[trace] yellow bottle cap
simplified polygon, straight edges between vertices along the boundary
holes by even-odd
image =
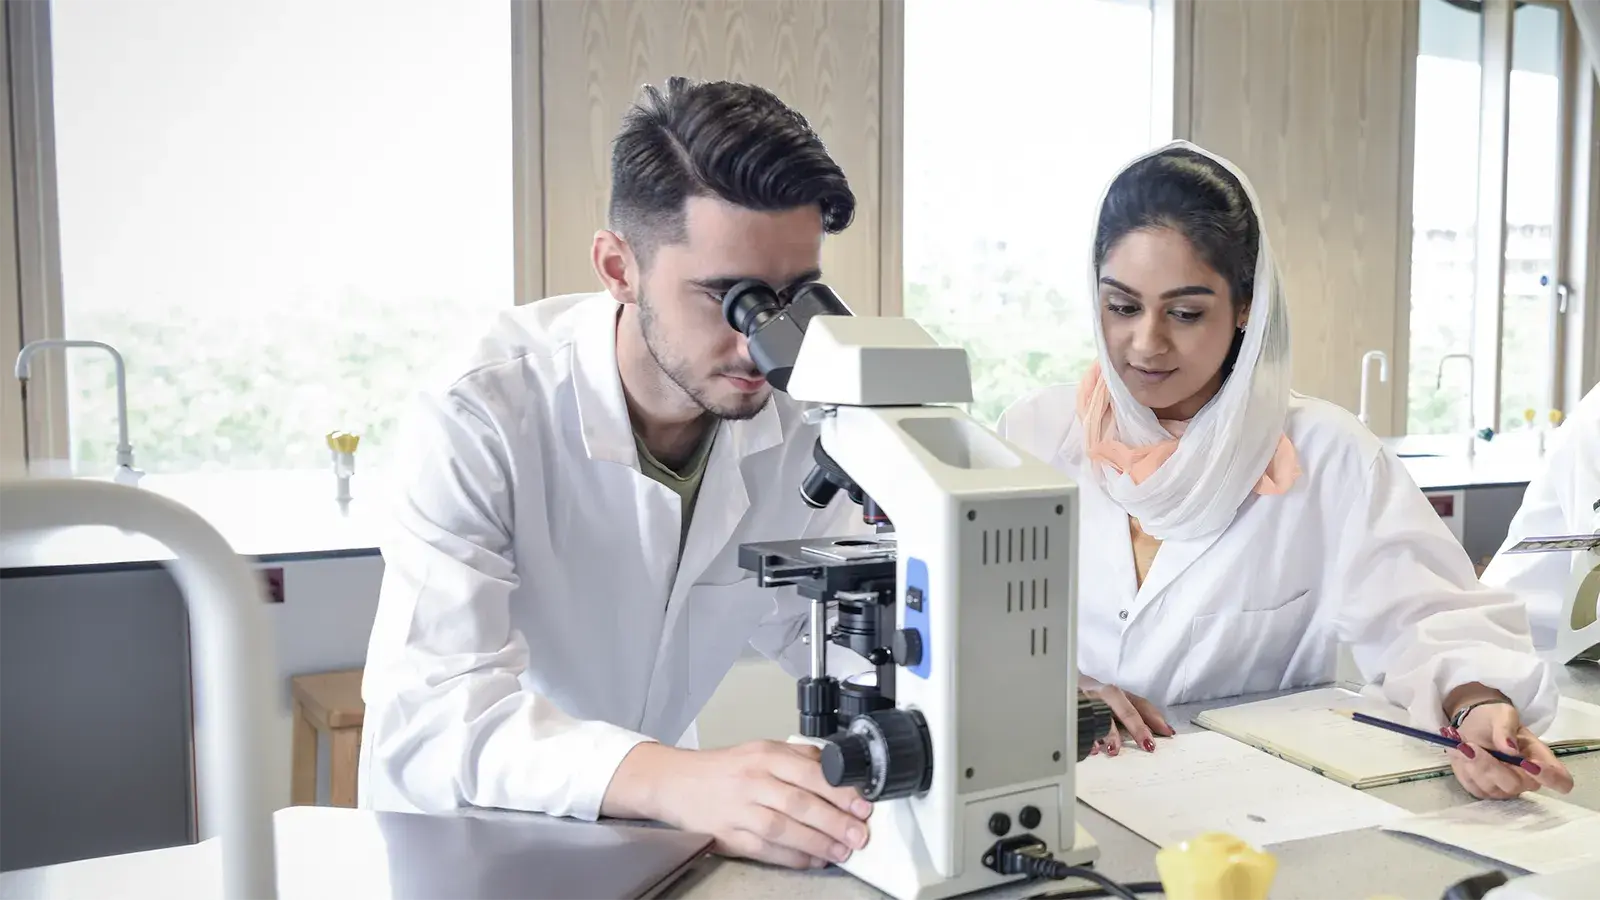
[[[1536,416],[1536,410],[1532,408],[1527,408],[1524,413],[1525,420],[1530,424],[1532,424]]]
[[[330,449],[342,453],[354,453],[359,443],[359,436],[341,431],[335,431],[328,434],[326,440]]]
[[[1276,873],[1275,856],[1255,849],[1231,834],[1212,832],[1200,835],[1184,843],[1164,848],[1156,853],[1156,864],[1167,900],[1265,900]]]
[[[1559,425],[1565,416],[1562,411],[1558,409],[1552,409],[1549,414],[1549,420],[1552,425]]]

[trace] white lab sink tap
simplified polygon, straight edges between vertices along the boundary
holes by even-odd
[[[83,347],[100,349],[110,354],[114,363],[118,422],[118,444],[116,450],[117,465],[112,477],[113,482],[136,486],[144,473],[134,468],[133,453],[129,439],[126,395],[126,377],[124,361],[119,351],[107,343],[88,340],[58,339],[41,339],[33,341],[22,347],[15,362],[15,376],[21,383],[25,395],[30,374],[30,359],[39,351],[52,348],[66,349]]]

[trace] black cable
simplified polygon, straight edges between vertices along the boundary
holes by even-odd
[[[1089,868],[1072,866],[1052,857],[1043,840],[1030,834],[1000,840],[985,855],[984,862],[986,866],[1004,875],[1022,875],[1053,880],[1077,879],[1089,881],[1100,886],[1101,890],[1088,894],[1052,894],[1048,896],[1096,896],[1107,895],[1126,900],[1139,900],[1133,890]]]
[[[1093,900],[1097,898],[1115,896],[1112,891],[1104,887],[1095,887],[1091,888],[1061,889],[1043,891],[1026,896],[1023,900]],[[1164,895],[1164,885],[1159,882],[1133,882],[1120,885],[1127,892],[1136,895]]]

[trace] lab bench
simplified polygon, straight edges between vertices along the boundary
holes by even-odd
[[[1546,455],[1540,453],[1530,434],[1506,435],[1489,442],[1478,441],[1473,456],[1465,455],[1466,437],[1430,435],[1383,439],[1384,446],[1399,457],[1407,471],[1476,565],[1483,567],[1500,548],[1532,478],[1542,469]]]
[[[1335,897],[1392,897],[1410,900],[1437,900],[1457,881],[1501,867],[1456,849],[1370,828],[1268,846],[1278,863],[1269,895],[1275,900],[1324,900]],[[0,874],[0,895],[69,899],[106,895],[134,884],[162,885],[163,897],[201,896],[218,875],[217,845],[214,841],[144,854],[42,870]],[[460,837],[435,848],[406,852],[404,866],[391,866],[397,852],[363,828],[349,828],[350,840],[323,840],[316,857],[337,854],[343,885],[363,884],[373,896],[409,896],[415,880],[436,880],[434,867],[447,866],[456,881],[490,887],[502,875],[492,849],[475,856],[466,839],[475,830],[472,817],[443,817],[433,833],[459,833]],[[696,880],[670,895],[703,900],[784,898],[788,900],[878,900],[886,895],[837,868],[800,872],[740,860],[716,859]],[[1100,847],[1095,869],[1119,882],[1158,881],[1155,845],[1079,802],[1076,807],[1079,820]],[[1450,776],[1373,789],[1373,795],[1414,813],[1425,813],[1474,801]],[[1565,757],[1577,787],[1562,800],[1600,812],[1600,752]],[[1564,667],[1557,676],[1565,695],[1600,703],[1600,668]],[[1174,708],[1167,719],[1180,734],[1198,731],[1191,719],[1205,708],[1263,699],[1274,694],[1260,694]],[[1034,882],[967,894],[973,900],[1015,900],[1051,890],[1053,885]],[[314,821],[278,818],[280,837],[290,827],[302,852]],[[305,886],[308,873],[297,869],[292,880]],[[518,814],[495,812],[494,817],[514,817]]]

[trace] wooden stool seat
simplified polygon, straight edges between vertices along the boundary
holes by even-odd
[[[326,734],[330,741],[330,805],[337,807],[355,808],[357,804],[359,752],[365,705],[361,697],[362,669],[353,669],[300,675],[291,678],[294,717],[291,805],[317,805],[318,735]]]

